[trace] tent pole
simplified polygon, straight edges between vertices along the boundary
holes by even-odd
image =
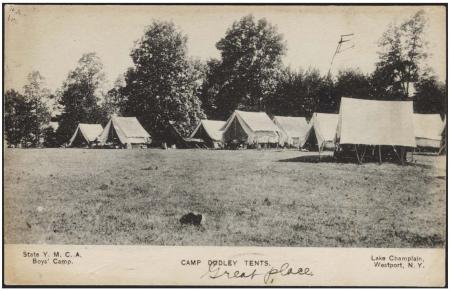
[[[442,138],[444,139],[442,143],[441,141],[441,145],[440,148],[438,152],[438,155],[441,155],[443,151],[444,151],[447,146],[447,142],[446,138]]]
[[[357,144],[355,144],[355,150],[357,159],[359,164],[363,164],[362,163],[358,154]]]
[[[321,144],[318,144],[319,158],[319,162],[321,159]]]
[[[361,162],[363,162],[364,158],[367,148],[367,146],[363,145],[362,145],[364,149],[364,150],[361,157]]]
[[[404,157],[405,153],[404,146],[401,146],[400,150],[401,164],[404,165]]]
[[[381,145],[378,146],[379,160],[379,164],[382,164],[382,160],[381,149]]]
[[[396,149],[394,145],[392,145],[394,151],[400,162],[403,164],[401,153],[400,151],[400,156]]]

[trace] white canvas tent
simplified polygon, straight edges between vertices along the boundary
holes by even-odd
[[[351,145],[354,149],[359,162],[361,163],[368,145],[372,148],[378,148],[379,161],[381,162],[382,158],[382,146],[390,146],[403,164],[405,157],[405,147],[416,147],[416,143],[414,133],[413,110],[413,105],[412,101],[384,101],[368,100],[348,98],[341,98],[338,129],[337,128],[336,140],[340,146],[345,145]],[[365,147],[364,151],[359,157],[358,148],[361,145]]]
[[[441,118],[439,114],[414,114],[414,129],[416,141],[418,147],[423,147],[434,148],[439,149],[441,145],[442,133],[444,127],[444,123]]]
[[[69,147],[76,146],[83,146],[90,145],[93,143],[103,130],[102,126],[99,124],[90,124],[80,123],[77,127],[68,144]]]
[[[306,135],[305,142],[314,138],[311,137],[316,137],[318,147],[320,152],[324,149],[334,149],[335,143],[335,136],[339,118],[339,114],[319,113],[314,113],[309,123],[309,129]]]
[[[280,130],[280,134],[279,139],[280,144],[288,144],[289,146],[300,147],[304,145],[309,128],[306,118],[302,117],[292,117],[278,116],[274,116],[273,121],[278,127]]]
[[[279,139],[277,131],[280,131],[265,112],[250,112],[235,110],[234,112],[227,121],[223,128],[223,137],[225,144],[234,140],[251,145],[254,144],[265,144],[270,143],[274,144],[278,143]]]
[[[151,137],[149,133],[145,130],[139,122],[136,117],[121,117],[113,116],[110,120],[100,135],[96,140],[102,145],[111,144],[115,144],[130,147],[138,147],[151,143]]]
[[[224,126],[226,122],[225,121],[207,120],[201,120],[190,136],[190,138],[194,138],[203,139],[205,143],[209,147],[216,148],[220,147],[223,141],[223,131],[221,130]]]
[[[339,122],[337,136],[340,144],[388,145],[395,146],[416,147],[414,132],[412,102],[408,101],[383,101],[367,100],[348,98],[342,98],[340,107]]]

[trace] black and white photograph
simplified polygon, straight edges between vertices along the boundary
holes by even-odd
[[[3,4],[3,242],[12,245],[62,245],[329,248],[447,249],[447,238],[447,4],[423,5],[207,5],[121,5]]]

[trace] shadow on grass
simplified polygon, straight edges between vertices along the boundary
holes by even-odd
[[[330,155],[309,155],[305,156],[301,156],[287,159],[278,160],[277,162],[288,162],[311,163],[329,163],[346,164],[350,163],[357,164],[359,163],[357,161],[349,158],[345,159],[337,159]],[[430,169],[434,166],[418,163],[412,162],[405,162],[403,166],[412,166],[426,169]],[[402,165],[398,160],[384,160],[381,164],[393,164]],[[364,160],[363,164],[379,164],[378,161],[372,160]]]
[[[323,156],[315,155],[309,155],[305,156],[301,156],[287,159],[278,160],[277,162],[291,162],[310,163],[320,163],[318,162],[325,163],[337,163],[337,161],[330,155],[321,155]]]
[[[431,165],[425,164],[413,162],[409,162],[405,163],[406,166],[410,166],[417,167],[425,169],[431,169],[434,167]]]

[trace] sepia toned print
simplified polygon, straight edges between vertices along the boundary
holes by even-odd
[[[11,285],[176,285],[440,286],[443,282],[446,237],[446,166],[447,140],[446,5],[389,6],[220,5],[3,5],[4,10],[4,240]],[[360,280],[342,271],[343,281],[322,279],[325,272],[342,261],[335,260],[323,269],[324,256],[318,247],[344,258],[358,248],[358,259],[348,266],[354,271],[388,271],[392,277],[381,283],[377,273]],[[164,250],[173,253],[159,262],[160,268],[187,271],[179,281],[158,275],[157,263],[154,276],[142,276],[145,262],[135,264],[134,256],[157,257]],[[94,272],[100,280],[92,280],[82,272],[91,266],[98,270],[107,262],[93,260],[103,252],[116,265],[129,265],[135,272],[125,274],[120,281],[102,270]],[[290,256],[276,256],[271,247],[289,247]],[[62,266],[78,271],[78,278],[68,275]],[[40,267],[39,280],[26,276]],[[62,270],[61,281],[47,275]]]

